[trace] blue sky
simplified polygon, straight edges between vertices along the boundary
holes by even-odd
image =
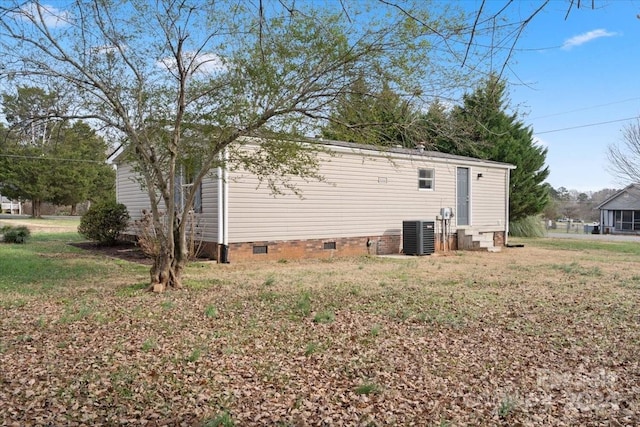
[[[522,120],[533,128],[534,134],[548,149],[547,161],[551,172],[547,181],[555,188],[564,187],[581,191],[596,191],[603,188],[621,188],[624,184],[607,171],[608,163],[606,156],[607,145],[621,141],[623,127],[635,122],[624,119],[640,117],[640,1],[615,0],[611,1],[595,0],[596,9],[591,9],[591,0],[582,0],[580,9],[573,8],[565,20],[569,1],[552,1],[540,14],[535,17],[518,41],[513,61],[503,75],[509,82],[510,103],[523,114]],[[517,18],[519,13],[526,17],[540,2],[520,1],[511,6],[509,18]],[[507,1],[488,0],[488,7],[502,7]],[[481,1],[470,1],[466,6],[471,10],[471,3],[478,8]],[[596,125],[604,122],[613,122],[608,124]]]

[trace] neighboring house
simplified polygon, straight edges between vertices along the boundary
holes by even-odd
[[[635,183],[630,185],[619,191],[601,203],[596,208],[600,210],[600,233],[607,234],[640,234],[640,184]]]
[[[396,254],[402,252],[403,221],[412,220],[434,221],[435,250],[503,247],[508,233],[508,201],[510,172],[514,165],[416,149],[392,148],[381,150],[375,146],[320,140],[315,140],[332,154],[319,152],[319,171],[325,181],[299,182],[302,197],[291,194],[274,196],[254,175],[244,171],[217,171],[203,183],[197,209],[194,214],[199,237],[203,240],[207,255],[222,261],[243,259],[277,259],[365,254]],[[126,205],[133,220],[139,219],[143,209],[148,209],[147,193],[141,190],[131,166],[124,162],[122,154],[117,160],[117,181],[116,188],[118,201]]]
[[[0,195],[0,213],[13,214],[22,214],[21,203],[17,201],[11,200],[4,196]]]

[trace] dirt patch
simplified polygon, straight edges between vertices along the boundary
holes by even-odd
[[[18,227],[19,226],[27,226],[31,232],[36,233],[40,232],[49,233],[77,232],[78,227],[78,223],[74,221],[56,220],[22,219],[2,219],[0,222],[0,227],[7,225]]]
[[[146,265],[150,265],[154,262],[143,253],[139,247],[133,243],[127,242],[121,242],[113,246],[99,245],[93,242],[75,242],[73,243],[68,243],[72,246],[91,252],[97,255],[120,259]]]

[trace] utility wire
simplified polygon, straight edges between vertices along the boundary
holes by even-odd
[[[13,158],[25,159],[40,160],[65,161],[72,162],[80,162],[91,163],[106,164],[106,162],[99,161],[95,160],[83,159],[78,159],[60,158],[40,156],[28,156],[18,155],[0,154],[0,157]]]
[[[624,103],[637,100],[640,100],[640,97],[636,97],[634,98],[630,98],[623,100],[610,102],[608,103],[585,107],[563,112],[553,113],[534,117],[528,120],[534,120],[551,117],[563,115],[581,111],[583,111],[603,107],[617,104]]]
[[[640,117],[637,116],[633,117],[614,120],[596,123],[587,124],[564,128],[545,131],[537,132],[534,131],[534,135],[537,135],[551,133],[583,128],[602,125],[607,124],[619,122],[632,120],[639,119]]]

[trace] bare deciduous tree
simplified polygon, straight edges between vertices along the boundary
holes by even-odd
[[[625,126],[622,131],[622,137],[621,142],[608,145],[607,155],[609,162],[608,170],[623,183],[636,183],[640,182],[640,120]]]

